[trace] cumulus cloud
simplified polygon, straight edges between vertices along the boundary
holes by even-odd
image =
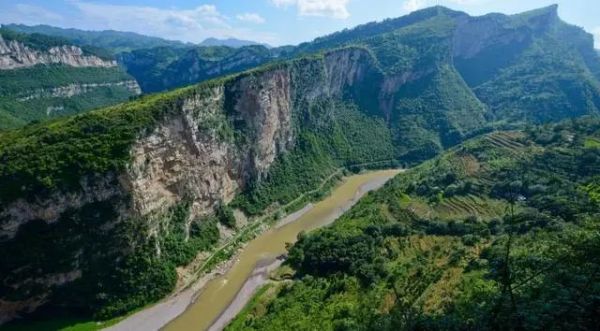
[[[338,19],[344,19],[349,18],[350,14],[347,8],[350,0],[270,0],[276,7],[286,7],[295,6],[297,9],[300,16],[317,16],[330,17]]]
[[[258,15],[250,13],[239,15],[233,18],[228,17],[220,12],[215,5],[201,5],[191,8],[184,9],[172,8],[162,8],[140,5],[131,5],[109,4],[78,0],[66,0],[71,13],[68,20],[45,8],[31,5],[4,3],[0,0],[0,23],[48,24],[63,27],[72,27],[90,30],[102,30],[109,29],[136,32],[142,34],[191,42],[199,42],[209,37],[222,38],[237,38],[272,44],[279,44],[280,38],[277,34],[269,32],[259,32],[249,28],[248,23],[261,23],[265,20]]]
[[[402,9],[406,12],[412,12],[423,8],[427,6],[428,5],[426,0],[405,0],[402,4]]]
[[[245,22],[253,23],[257,24],[261,24],[266,22],[264,18],[258,14],[254,13],[242,13],[244,14],[239,14],[235,17],[239,20]]]
[[[600,49],[600,26],[593,29],[592,32],[594,36],[595,42],[595,47],[596,49]]]

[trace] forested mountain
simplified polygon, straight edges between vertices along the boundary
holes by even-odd
[[[33,121],[43,120],[77,113],[121,102],[140,93],[139,88],[134,79],[118,66],[114,58],[104,50],[88,46],[82,47],[75,46],[64,39],[36,34],[23,34],[2,28],[0,34],[0,129],[19,127]]]
[[[209,47],[214,46],[224,46],[228,47],[237,48],[247,46],[255,46],[262,45],[260,46],[270,47],[265,44],[261,44],[253,41],[236,39],[234,38],[221,39],[213,38],[207,38],[198,45],[203,46]]]
[[[227,330],[342,330],[595,330],[600,320],[598,301],[600,294],[600,121],[596,118],[585,118],[550,126],[530,127],[522,131],[501,131],[468,141],[394,179],[382,189],[369,195],[330,227],[302,236],[290,250],[287,265],[279,271],[278,281],[266,286]]]
[[[68,28],[61,28],[45,25],[30,26],[19,24],[6,24],[2,27],[18,32],[30,34],[36,33],[51,36],[60,37],[68,40],[73,44],[80,46],[87,46],[92,45],[109,50],[114,54],[140,49],[144,49],[158,47],[182,47],[186,45],[180,41],[166,40],[161,38],[142,35],[136,33],[107,30],[105,31],[90,31]]]
[[[487,272],[485,260],[468,270],[460,263],[488,248],[487,263],[495,266],[503,232],[513,233],[511,225],[525,207],[541,219],[515,241],[515,248],[533,235],[539,235],[541,261],[548,253],[543,241],[577,242],[568,237],[555,239],[543,222],[565,225],[564,236],[584,236],[587,216],[593,214],[597,150],[597,120],[600,106],[599,59],[594,51],[592,35],[559,20],[555,6],[513,16],[495,14],[478,17],[436,6],[398,19],[375,23],[331,35],[286,51],[288,60],[281,60],[244,72],[166,93],[145,96],[129,103],[0,134],[0,251],[13,253],[0,264],[0,321],[45,307],[105,318],[125,313],[167,295],[177,285],[177,269],[218,243],[232,207],[252,217],[292,201],[302,193],[318,188],[322,180],[343,167],[352,168],[359,164],[418,164],[472,137],[498,129],[519,128],[528,123],[552,122],[589,115],[589,127],[577,121],[571,126],[541,127],[540,138],[531,131],[497,133],[468,143],[398,179],[381,194],[408,204],[383,205],[373,195],[337,224],[348,229],[338,252],[336,234],[328,229],[302,240],[290,253],[290,262],[299,276],[314,271],[297,282],[310,295],[335,276],[333,289],[368,301],[383,293],[388,300],[379,310],[391,312],[378,321],[383,328],[404,316],[434,328],[439,319],[486,316],[487,309],[498,312],[496,318],[506,318],[504,303],[497,308],[483,305],[481,315],[467,307],[480,298],[465,296],[447,303],[464,302],[467,311],[456,310],[451,316],[444,300],[428,302],[438,314],[406,314],[419,298],[447,297],[444,286],[426,287],[450,270],[459,274],[450,280],[460,282],[471,270],[485,293],[493,296],[499,291],[494,279],[478,277]],[[158,89],[203,78],[200,71],[189,70],[235,59],[242,51],[259,59],[267,49],[256,46],[234,50],[228,48],[152,49],[148,61],[135,62],[141,75],[172,69],[174,78],[149,87]],[[561,194],[557,202],[527,191],[519,201],[519,213],[503,223],[507,189],[496,180],[509,177],[518,162],[529,165],[547,192]],[[321,310],[348,317],[348,323],[361,323],[381,317],[371,310],[359,316],[350,297],[346,308]],[[256,325],[275,328],[289,313],[281,306],[260,317]],[[584,326],[591,322],[589,306],[581,306],[578,313]],[[332,257],[309,256],[322,247],[331,248]],[[303,293],[289,292],[281,292],[281,300],[292,300]],[[573,286],[585,285],[590,278],[573,279]],[[332,326],[337,318],[316,314]],[[454,171],[453,165],[461,169],[440,179],[441,171]],[[413,261],[414,269],[402,269],[403,261]],[[333,238],[332,243],[319,241],[322,233]],[[519,190],[530,189],[523,177]],[[231,67],[216,65],[222,75]],[[581,258],[581,250],[573,249],[573,258]],[[363,281],[372,281],[376,288],[364,287]],[[366,225],[357,224],[364,210]],[[469,219],[475,213],[486,222]],[[416,183],[409,191],[405,179]],[[549,315],[548,321],[560,320],[558,315]],[[464,148],[465,160],[455,155]],[[456,258],[447,259],[448,252],[456,252]],[[584,205],[571,202],[577,196]],[[314,326],[300,318],[299,324]]]
[[[170,47],[162,47],[147,49],[135,50],[131,52],[120,54],[118,59],[119,63],[125,67],[128,73],[135,77],[142,89],[146,93],[163,91],[203,81],[220,76],[240,72],[260,65],[272,60],[273,54],[264,46],[255,45],[236,48],[223,46],[207,46],[174,48]]]

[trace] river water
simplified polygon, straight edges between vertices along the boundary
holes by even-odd
[[[188,307],[186,311],[166,326],[163,330],[172,331],[186,331],[190,330],[199,331],[209,329],[219,317],[224,318],[222,314],[235,299],[237,294],[258,265],[267,265],[286,252],[286,243],[294,243],[298,234],[302,231],[309,231],[329,224],[355,203],[364,194],[383,185],[389,179],[400,172],[399,170],[385,170],[365,173],[348,177],[329,196],[306,211],[296,220],[279,227],[275,227],[254,239],[245,247],[232,267],[225,275],[218,277],[207,283],[193,304]],[[228,321],[232,316],[225,317]],[[212,329],[219,328],[215,325]]]

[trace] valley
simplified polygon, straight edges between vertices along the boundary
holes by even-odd
[[[512,15],[494,14],[475,16],[439,6],[414,11],[408,15],[347,29],[295,46],[270,47],[241,40],[223,40],[231,45],[198,45],[115,31],[88,31],[41,26],[3,25],[0,33],[0,250],[5,253],[0,262],[0,322],[9,330],[61,329],[65,330],[164,330],[498,330],[593,329],[598,322],[599,266],[600,60],[591,34],[562,20],[556,5]]]

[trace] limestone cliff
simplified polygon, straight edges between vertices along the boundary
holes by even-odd
[[[76,189],[58,190],[23,197],[1,205],[0,210],[0,240],[5,243],[23,240],[21,230],[30,224],[42,222],[49,227],[58,227],[91,205],[108,204],[113,216],[96,225],[99,231],[112,231],[116,224],[134,222],[143,229],[142,240],[162,241],[169,221],[168,216],[170,210],[184,202],[190,202],[188,223],[211,214],[217,205],[230,202],[248,183],[259,181],[266,175],[276,158],[294,147],[298,122],[294,118],[300,117],[306,104],[322,97],[339,96],[356,85],[361,84],[366,73],[373,70],[373,63],[368,53],[360,49],[347,49],[328,54],[301,67],[288,64],[241,75],[222,84],[195,87],[172,102],[177,106],[152,127],[140,132],[129,149],[129,165],[117,172],[99,173],[80,178]],[[20,312],[31,311],[50,300],[52,292],[59,285],[63,287],[76,280],[91,276],[82,269],[84,255],[72,251],[66,261],[68,266],[55,270],[51,266],[38,277],[36,272],[20,277],[10,277],[10,284],[2,284],[22,294],[33,284],[42,288],[36,295],[21,295],[19,301],[0,297],[0,310],[3,319],[13,318]],[[139,244],[131,242],[115,244],[116,251],[127,251]],[[243,139],[233,133],[242,132]],[[308,76],[312,77],[311,81],[302,80]],[[91,254],[101,254],[105,252],[87,252]],[[48,275],[62,282],[52,281]],[[17,276],[21,270],[13,270]],[[162,254],[159,248],[155,254]]]
[[[76,67],[113,67],[117,65],[115,60],[106,60],[94,55],[85,55],[81,48],[71,45],[55,46],[45,50],[34,49],[17,40],[5,40],[0,34],[0,70],[6,70],[29,67],[37,65],[61,64]]]

